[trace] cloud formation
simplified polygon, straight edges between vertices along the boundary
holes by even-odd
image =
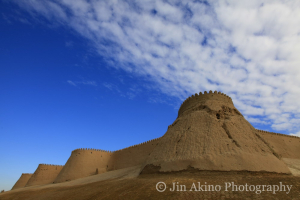
[[[69,80],[66,82],[73,86],[77,86],[73,81]]]
[[[269,124],[273,130],[288,130],[295,133],[300,127],[300,37],[300,1],[268,0],[263,0],[242,1],[238,0],[194,1],[177,0],[169,1],[153,0],[137,1],[113,0],[109,1],[83,0],[55,0],[51,1],[25,0],[14,0],[18,5],[28,11],[34,16],[42,16],[51,22],[70,27],[78,33],[92,42],[100,55],[111,61],[111,66],[120,68],[135,75],[149,78],[164,93],[184,99],[189,95],[204,90],[219,90],[231,96],[237,108],[254,124]]]
[[[290,135],[300,137],[300,130],[299,132],[290,134]]]
[[[94,81],[73,81],[69,80],[66,82],[73,86],[77,86],[81,84],[84,85],[97,86],[97,83]]]

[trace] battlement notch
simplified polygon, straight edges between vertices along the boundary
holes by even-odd
[[[196,95],[196,94],[189,97],[185,100],[184,101],[181,105],[178,112],[178,117],[195,104],[202,101],[203,102],[210,99],[216,100],[223,101],[226,103],[229,103],[233,105],[233,101],[232,101],[231,97],[230,97],[223,93],[216,91],[213,92],[212,90],[208,91],[204,91],[204,93],[200,92],[199,95]]]

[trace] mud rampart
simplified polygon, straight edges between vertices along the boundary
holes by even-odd
[[[193,164],[195,168],[206,170],[233,170],[268,171],[286,173],[286,167],[279,157],[295,159],[300,159],[300,138],[293,136],[256,130],[251,125],[234,106],[231,98],[223,93],[215,91],[210,91],[193,95],[185,100],[180,107],[177,119],[170,125],[166,134],[162,137],[115,151],[109,151],[94,149],[75,149],[64,166],[56,167],[54,171],[55,165],[40,165],[33,175],[29,177],[27,182],[23,174],[13,188],[13,189],[24,186],[37,185],[63,182],[98,174],[110,171],[144,164],[146,163],[151,164],[164,165],[166,171],[173,170],[174,164],[179,166],[177,170]],[[158,157],[162,163],[158,163]],[[194,162],[197,157],[197,163]]]
[[[257,131],[265,141],[267,141],[277,154],[284,158],[287,158],[300,159],[300,139],[299,137],[282,134],[270,132],[265,131],[256,129]]]
[[[66,163],[64,167],[58,175],[54,182],[56,183],[68,181],[89,176],[106,172],[108,167],[108,162],[111,157],[112,153],[113,152],[95,149],[88,149],[84,148],[86,149],[77,149],[73,151],[72,151],[71,155]]]
[[[29,180],[28,181],[25,187],[36,185],[43,185],[51,183],[53,183],[55,179],[63,167],[62,165],[43,164],[39,164],[38,168],[36,170]]]
[[[31,178],[32,174],[33,173],[22,173],[22,174],[21,176],[12,188],[13,189],[11,190],[20,188],[25,187],[25,186],[30,178]]]
[[[114,151],[109,162],[108,166],[108,170],[115,170],[134,166],[143,164],[151,153],[156,145],[158,145],[160,138],[155,138],[157,139],[150,140],[146,142],[128,147],[117,151]]]

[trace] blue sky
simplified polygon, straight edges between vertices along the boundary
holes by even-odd
[[[279,1],[187,1],[138,1],[96,1],[74,0],[50,1],[0,0],[0,128],[1,142],[0,189],[9,190],[22,173],[33,173],[39,163],[56,164],[64,165],[73,149],[80,148],[93,148],[113,151],[162,136],[177,116],[177,111],[182,101],[192,94],[207,90],[219,90],[232,97],[235,105],[255,128],[287,134],[300,135],[299,127],[300,121],[300,26],[300,3]]]

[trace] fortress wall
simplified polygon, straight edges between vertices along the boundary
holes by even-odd
[[[92,149],[77,149],[73,151],[72,151],[71,155],[63,168],[56,178],[54,182],[55,183],[63,182],[85,177],[92,175],[103,173],[107,171],[108,162],[111,157],[112,153],[112,152],[102,150]]]
[[[29,186],[38,185],[43,185],[51,183],[53,183],[53,182],[63,167],[62,165],[41,164],[40,163],[36,170],[29,180],[28,181],[25,187]]]
[[[180,108],[177,119],[170,125],[168,130],[161,139],[159,143],[148,157],[144,168],[141,173],[166,172],[186,170],[192,167],[196,169],[203,170],[230,171],[260,171],[278,173],[290,174],[291,172],[284,162],[277,157],[275,152],[271,149],[270,145],[266,142],[262,138],[253,127],[234,106],[232,99],[217,92],[211,92],[189,97]]]
[[[259,130],[256,129],[257,131],[265,141],[269,143],[269,144],[274,150],[277,153],[282,157],[285,158],[300,159],[300,139],[299,137],[282,134],[270,132]]]
[[[241,114],[234,106],[231,98],[223,93],[210,91],[193,95],[183,102],[178,112],[178,117],[168,128],[167,132],[164,136],[149,141],[112,152],[108,151],[93,149],[75,149],[64,166],[48,165],[40,164],[34,174],[23,174],[12,189],[27,186],[63,182],[85,177],[110,171],[144,164],[159,165],[165,167],[160,171],[172,171],[181,170],[188,166],[204,170],[221,170],[228,171],[233,170],[266,171],[286,173],[286,167],[279,157],[286,158],[294,167],[294,163],[300,161],[300,138],[298,137],[258,130],[255,131],[251,124],[243,118]],[[196,156],[198,160],[195,162]],[[262,152],[258,151],[260,148]]]
[[[22,173],[22,174],[21,176],[12,188],[13,189],[11,190],[20,188],[25,187],[25,186],[30,178],[31,178],[32,174],[33,173]]]
[[[178,112],[178,117],[182,115],[183,113],[191,108],[197,104],[201,102],[204,102],[209,99],[212,100],[216,100],[231,104],[233,105],[232,98],[223,93],[215,91],[213,93],[211,90],[208,92],[205,91],[204,93],[201,92],[198,94],[193,95],[187,98],[181,105]]]
[[[112,155],[108,165],[108,170],[115,170],[134,166],[143,164],[151,153],[156,145],[159,143],[160,138],[156,138],[156,139],[151,140],[140,144],[128,147],[114,152]]]
[[[71,155],[63,168],[56,178],[54,182],[55,183],[63,182],[85,177],[106,172],[107,171],[115,170],[134,166],[143,164],[152,151],[155,146],[157,145],[160,138],[158,138],[139,144],[135,145],[119,150],[113,152],[101,150],[91,149],[77,149],[72,151]]]

